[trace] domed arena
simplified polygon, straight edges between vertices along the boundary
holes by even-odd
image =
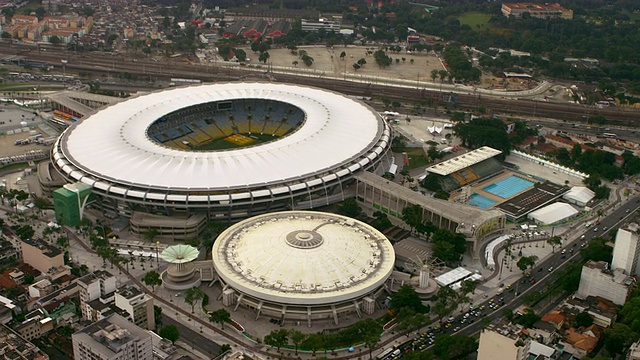
[[[212,255],[214,268],[222,286],[222,298],[224,306],[243,306],[256,312],[256,317],[263,315],[283,321],[288,320],[306,321],[309,325],[315,320],[329,320],[337,324],[341,316],[351,313],[358,315],[374,313],[376,301],[393,269],[395,257],[393,246],[381,232],[362,222],[343,216],[329,213],[306,211],[287,211],[256,216],[237,223],[220,234],[213,246]]]
[[[365,104],[344,95],[312,87],[271,83],[215,83],[160,91],[131,98],[99,110],[71,126],[59,137],[52,151],[52,165],[69,182],[79,182],[90,186],[96,200],[94,204],[107,212],[129,217],[135,212],[173,216],[200,213],[209,218],[238,219],[277,210],[314,208],[343,200],[345,187],[356,172],[364,171],[380,173],[390,164],[391,130],[377,112]]]

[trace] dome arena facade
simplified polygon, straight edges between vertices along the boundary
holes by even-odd
[[[167,215],[204,213],[210,218],[243,218],[275,210],[309,209],[343,200],[344,187],[358,171],[371,171],[382,174],[390,163],[391,130],[377,112],[365,104],[344,95],[316,88],[302,86],[270,83],[218,83],[165,90],[131,98],[97,111],[71,126],[59,138],[52,149],[52,164],[68,182],[81,182],[91,186],[98,205],[107,211],[130,217],[134,211]]]
[[[255,310],[256,318],[262,315],[283,320],[307,321],[309,326],[313,320],[332,320],[337,324],[340,316],[354,312],[358,317],[363,313],[374,313],[376,300],[393,269],[395,258],[393,246],[382,233],[365,223],[340,215],[309,211],[284,211],[256,216],[237,223],[220,234],[213,246],[212,257],[215,271],[221,282],[223,290],[222,298],[224,306],[242,306]]]

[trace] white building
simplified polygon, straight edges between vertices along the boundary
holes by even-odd
[[[153,356],[152,337],[148,332],[133,324],[124,318],[116,314],[114,314],[106,318],[90,325],[72,335],[72,340],[75,360],[152,360]]]
[[[577,215],[579,211],[569,204],[560,202],[557,202],[552,204],[545,207],[539,209],[528,214],[527,217],[532,220],[538,224],[545,225],[549,225],[559,223],[566,220],[570,219]]]
[[[531,341],[528,339],[521,337],[521,333],[522,327],[506,323],[501,323],[490,325],[480,333],[478,353],[477,360],[523,360],[527,358]]]
[[[583,266],[581,276],[579,288],[576,297],[584,299],[588,296],[599,296],[609,300],[618,305],[624,304],[635,282],[635,279],[625,274],[620,270],[611,271],[607,262],[601,261],[598,262],[590,260]]]
[[[154,303],[152,298],[138,288],[136,287],[127,285],[118,289],[115,294],[115,306],[129,314],[129,319],[136,325],[146,329],[151,330],[155,328],[154,313]]]
[[[329,21],[325,19],[320,19],[317,21],[311,21],[303,19],[301,21],[301,31],[310,31],[317,32],[321,29],[323,29],[327,32],[333,32],[338,33],[340,30],[340,23],[333,21]]]
[[[586,187],[572,187],[568,192],[563,195],[563,199],[578,206],[583,207],[587,205],[595,196],[594,192]]]
[[[633,343],[630,348],[627,356],[626,360],[640,360],[640,341],[636,341],[638,342]]]
[[[639,264],[640,260],[640,248],[638,230],[638,224],[632,223],[625,228],[621,228],[617,230],[613,254],[613,258],[611,266],[612,269],[621,269],[625,274],[633,276],[638,276],[640,272],[640,268]]]
[[[92,318],[91,313],[91,306],[89,306],[89,302],[106,297],[107,294],[113,294],[116,290],[116,277],[106,271],[99,270],[78,279],[80,304],[83,319],[87,320]]]

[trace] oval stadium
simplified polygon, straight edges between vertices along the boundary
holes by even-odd
[[[213,266],[222,287],[222,301],[225,306],[243,306],[255,311],[257,317],[262,315],[283,320],[307,321],[310,326],[312,320],[330,320],[337,324],[340,316],[351,312],[360,317],[363,313],[370,314],[374,312],[377,299],[394,267],[395,253],[390,241],[379,231],[367,224],[341,215],[310,211],[286,211],[255,216],[233,225],[218,236],[212,250]]]
[[[344,200],[346,187],[354,174],[363,171],[372,171],[381,174],[390,164],[391,129],[374,109],[345,95],[310,87],[269,83],[215,83],[160,91],[131,98],[96,111],[70,127],[57,139],[52,151],[52,165],[69,183],[80,183],[91,188],[93,202],[107,213],[130,217],[132,228],[165,224],[166,220],[160,217],[182,215],[181,224],[166,225],[173,228],[191,228],[195,232],[206,218],[239,219],[276,210],[310,209]],[[174,238],[190,235],[173,233]]]

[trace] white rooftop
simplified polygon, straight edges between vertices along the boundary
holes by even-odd
[[[463,267],[459,267],[454,269],[435,278],[436,283],[441,286],[448,286],[466,278],[473,274],[472,272],[467,269]]]
[[[595,197],[595,193],[591,190],[586,187],[572,187],[568,192],[563,195],[563,198],[570,201],[572,200],[576,201],[580,203],[587,203]]]
[[[539,209],[528,214],[528,218],[532,219],[537,222],[544,224],[553,224],[573,216],[579,212],[574,207],[569,204],[560,202],[556,202],[545,207]]]
[[[383,284],[393,270],[395,255],[392,245],[384,235],[372,227],[357,220],[335,214],[307,211],[290,211],[260,215],[238,223],[225,230],[217,239],[213,248],[213,261],[216,272],[229,285],[236,290],[258,298],[283,304],[314,305],[342,301],[368,294]]]
[[[437,164],[426,169],[427,172],[445,176],[473,165],[502,153],[502,151],[485,146]]]
[[[62,150],[66,158],[75,166],[99,179],[106,179],[119,184],[160,189],[179,189],[183,191],[244,189],[305,178],[340,166],[349,165],[354,159],[367,153],[379,139],[383,126],[382,120],[371,108],[344,95],[310,87],[271,83],[219,83],[215,84],[172,89],[140,96],[112,105],[85,118],[71,126],[61,138]],[[254,98],[281,101],[299,107],[305,114],[305,121],[296,131],[277,140],[255,146],[221,151],[192,151],[176,149],[161,145],[148,137],[146,132],[150,125],[164,115],[182,108],[215,101],[233,100],[239,98]],[[71,176],[82,177],[74,172]]]

